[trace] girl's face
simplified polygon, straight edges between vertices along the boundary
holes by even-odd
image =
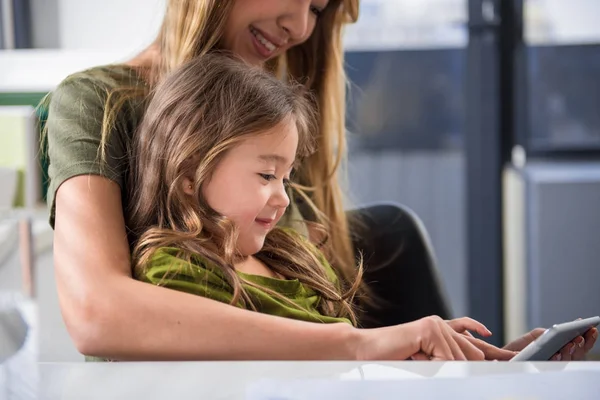
[[[209,181],[202,186],[202,193],[209,206],[222,215],[232,220],[239,229],[237,249],[245,257],[258,252],[262,249],[266,235],[279,221],[290,201],[286,192],[286,185],[294,162],[298,144],[298,133],[294,119],[290,118],[264,133],[247,138],[226,153],[213,172]]]
[[[330,0],[236,0],[229,16],[226,26],[223,41],[225,49],[232,51],[249,63],[256,65],[260,65],[268,60],[284,53],[290,48],[306,41],[312,33],[320,14],[325,8]]]

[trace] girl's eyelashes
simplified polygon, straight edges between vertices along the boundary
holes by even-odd
[[[323,10],[323,9],[313,5],[310,6],[310,10],[317,18],[322,14]]]
[[[273,174],[269,174],[259,173],[258,175],[265,180],[269,182],[273,180],[277,179],[275,175]]]
[[[258,175],[264,180],[268,182],[275,180],[277,180],[277,177],[273,174],[259,173]],[[283,179],[283,183],[286,187],[287,186],[291,184],[290,179],[289,177],[284,177]]]

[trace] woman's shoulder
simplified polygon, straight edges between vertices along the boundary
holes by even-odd
[[[138,69],[125,64],[110,64],[106,65],[98,66],[74,73],[66,77],[57,87],[60,88],[69,85],[94,85],[98,87],[103,87],[107,89],[117,89],[123,87],[144,87],[145,83]]]
[[[146,84],[139,71],[125,64],[114,64],[95,67],[74,73],[68,76],[55,87],[48,95],[44,102],[51,108],[54,106],[63,104],[70,105],[76,104],[91,105],[95,104],[103,107],[108,97],[113,93],[120,90],[125,89],[141,90],[145,89]]]

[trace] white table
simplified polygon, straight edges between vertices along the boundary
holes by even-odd
[[[36,334],[37,314],[37,308],[34,302],[18,294],[12,293],[4,293],[0,291],[0,400],[35,400],[39,376],[36,367],[38,356],[38,339]]]
[[[346,399],[383,398],[401,398],[403,393],[420,393],[419,398],[450,398],[447,393],[458,390],[467,394],[461,398],[495,399],[504,398],[495,395],[508,388],[514,398],[543,398],[600,399],[600,362],[561,363],[439,362],[391,362],[379,363],[333,362],[173,362],[169,363],[39,363],[40,399],[56,400],[87,399],[146,399],[309,399],[321,398],[328,391],[335,396],[340,387],[351,388],[352,395],[343,395]],[[536,397],[518,395],[520,390],[535,390]],[[365,392],[373,394],[372,390],[384,391],[375,396],[365,396]],[[552,397],[538,391],[550,390]],[[480,390],[485,390],[487,395],[483,396]]]

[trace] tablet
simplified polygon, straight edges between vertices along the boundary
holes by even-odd
[[[582,335],[590,329],[600,324],[600,317],[594,317],[555,325],[545,331],[542,335],[532,342],[509,361],[548,361],[564,346],[577,337]]]

